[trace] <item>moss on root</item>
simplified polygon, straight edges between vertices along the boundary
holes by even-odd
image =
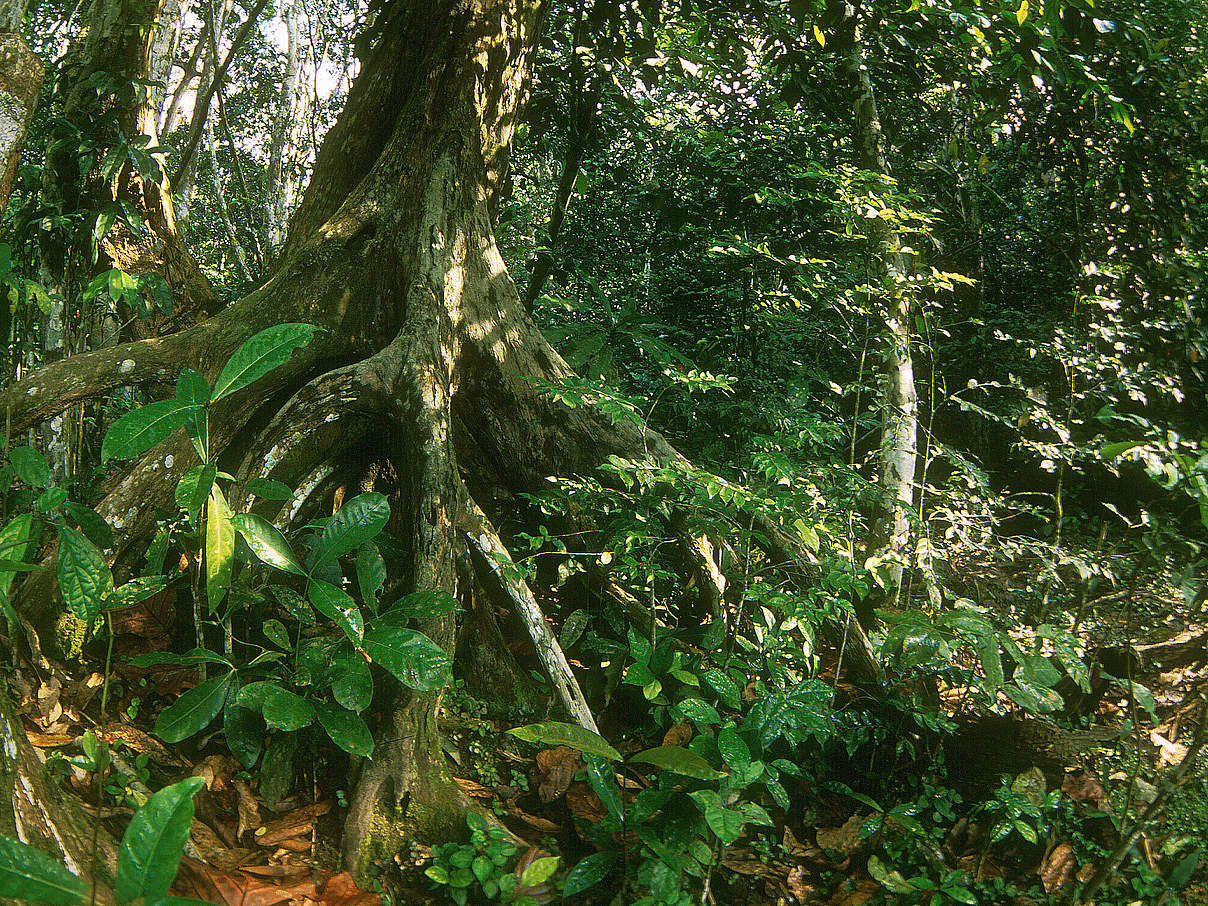
[[[84,644],[88,639],[89,623],[70,612],[64,612],[56,621],[54,627],[54,638],[58,653],[66,659],[76,659],[80,656]]]
[[[406,852],[413,842],[429,844],[445,842],[464,837],[466,803],[456,786],[451,783],[435,785],[430,798],[420,799],[411,796],[404,805],[379,802],[368,822],[359,847],[355,870],[358,883],[370,881],[367,875],[369,867],[385,860],[392,860],[397,853]]]

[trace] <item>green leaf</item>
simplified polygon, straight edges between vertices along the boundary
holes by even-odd
[[[234,673],[228,673],[224,675],[210,678],[184,693],[158,716],[155,726],[155,734],[167,743],[177,743],[195,734],[209,725],[223,708]]]
[[[917,893],[918,889],[904,878],[899,871],[891,869],[883,863],[881,859],[874,855],[869,857],[867,863],[867,868],[871,876],[891,893],[902,895],[908,895]]]
[[[206,597],[210,611],[215,612],[228,592],[234,564],[235,532],[230,509],[220,488],[215,483],[210,492],[207,508],[205,546]]]
[[[268,589],[281,606],[296,620],[306,626],[316,626],[316,621],[313,610],[302,596],[292,589],[284,586],[270,585]]]
[[[584,753],[600,756],[612,760],[621,760],[620,753],[614,748],[599,734],[575,724],[549,721],[510,729],[509,733],[523,740],[541,745],[554,746],[564,745]]]
[[[193,797],[205,782],[201,777],[192,777],[156,792],[135,815],[125,833],[119,851],[115,890],[119,903],[128,903],[142,897],[144,902],[151,903],[166,895],[176,874],[190,830],[194,812]]]
[[[444,591],[423,590],[403,596],[390,605],[378,618],[377,624],[383,626],[404,626],[413,619],[431,619],[449,615],[458,611],[459,605],[455,597]]]
[[[437,691],[451,682],[451,666],[449,658],[443,650],[428,637],[416,631],[403,628],[384,628],[371,631],[365,635],[363,645],[365,651],[373,661],[379,664],[409,688],[422,691]]]
[[[163,576],[146,576],[132,579],[109,594],[104,603],[104,610],[111,610],[135,605],[158,593],[168,586],[170,580]]]
[[[725,775],[714,769],[698,754],[682,746],[658,746],[630,756],[629,761],[650,764],[669,771],[702,780],[715,780]]]
[[[67,493],[64,489],[56,487],[52,487],[40,495],[36,499],[34,507],[37,512],[42,513],[49,513],[67,501]]]
[[[315,610],[332,620],[341,628],[354,646],[360,646],[364,633],[363,617],[354,600],[341,589],[324,582],[313,580],[308,584],[308,598]]]
[[[81,531],[98,547],[102,549],[112,548],[114,543],[113,531],[108,522],[91,508],[72,501],[67,501],[63,504],[66,510],[78,524]]]
[[[263,478],[257,478],[248,482],[246,488],[247,492],[265,500],[283,501],[292,499],[293,493],[289,486],[279,481]]]
[[[267,638],[284,650],[288,652],[292,652],[294,647],[291,642],[286,628],[281,621],[274,619],[268,619],[263,623],[262,630]]]
[[[351,754],[368,757],[374,749],[374,742],[369,728],[364,719],[352,711],[322,702],[315,702],[315,708],[319,722],[334,743]]]
[[[232,523],[254,554],[263,562],[277,569],[301,576],[306,574],[283,533],[265,518],[253,513],[233,515]]]
[[[741,834],[745,821],[743,815],[738,811],[727,808],[720,803],[720,798],[702,805],[706,823],[723,844],[729,845],[735,842]]]
[[[585,758],[586,766],[585,772],[589,784],[606,808],[609,814],[619,822],[623,817],[623,802],[615,771],[607,759],[599,755],[587,753]]]
[[[699,727],[716,725],[722,722],[721,716],[712,705],[700,699],[690,698],[678,702],[675,707],[688,719]]]
[[[175,490],[175,500],[179,508],[185,512],[193,526],[199,527],[199,516],[202,508],[209,497],[217,474],[217,467],[213,464],[197,465],[187,472],[179,481]]]
[[[245,768],[251,768],[259,758],[265,734],[265,725],[261,717],[254,711],[230,702],[229,697],[224,712],[224,733],[228,749]]]
[[[334,560],[346,553],[359,547],[379,534],[390,518],[389,502],[384,495],[374,492],[360,495],[346,502],[339,511],[328,519],[318,539],[313,553],[309,561],[312,567]]]
[[[236,698],[236,703],[240,706],[260,712],[269,727],[287,731],[297,730],[308,725],[313,721],[315,714],[314,703],[272,682],[262,681],[249,684],[241,688]]]
[[[520,883],[524,886],[537,886],[543,884],[554,874],[560,861],[560,856],[549,856],[536,859],[525,868],[520,877]]]
[[[8,902],[20,899],[57,906],[73,906],[86,901],[90,890],[89,885],[71,872],[58,860],[23,842],[0,835],[0,901]]]
[[[724,704],[735,710],[741,710],[741,694],[734,680],[723,671],[717,668],[707,668],[701,672],[701,677],[717,694]]]
[[[600,852],[588,856],[579,861],[569,873],[565,881],[563,892],[564,897],[569,898],[577,896],[600,882],[610,874],[618,859],[617,854],[612,852]]]
[[[332,695],[342,707],[359,712],[364,710],[371,702],[373,690],[373,681],[371,672],[368,664],[359,652],[353,651],[338,654],[332,658],[332,666],[335,677],[332,683]]]
[[[191,666],[202,663],[210,663],[221,664],[234,669],[228,660],[222,656],[202,648],[196,648],[181,654],[169,652],[151,652],[131,658],[129,662],[132,666],[143,667],[164,665],[179,666]]]
[[[10,461],[18,477],[28,485],[39,488],[47,488],[50,483],[50,476],[49,467],[43,455],[29,446],[21,446],[10,451]]]
[[[194,370],[187,368],[182,371],[178,377],[176,388],[176,395],[178,402],[182,405],[199,409],[209,402],[210,388],[204,377]]]
[[[386,576],[385,562],[376,544],[371,541],[365,541],[358,549],[356,565],[357,580],[362,600],[367,606],[376,611],[377,605],[377,597],[383,588]]]
[[[65,525],[61,525],[58,530],[59,544],[57,560],[57,570],[63,601],[76,617],[91,623],[101,611],[106,597],[113,589],[112,573],[100,552],[83,534]]]
[[[567,616],[559,634],[559,643],[564,650],[571,648],[581,636],[588,623],[588,616],[585,610],[577,609]]]
[[[0,551],[7,560],[22,561],[32,552],[34,541],[35,525],[32,514],[24,513],[16,516],[8,522],[0,532]],[[0,567],[0,594],[7,594],[16,575],[21,570]]]
[[[719,732],[717,738],[717,746],[724,760],[732,769],[741,772],[752,762],[749,748],[733,727],[726,727]]]
[[[112,425],[104,439],[101,452],[102,464],[111,459],[129,459],[150,449],[164,440],[196,411],[195,407],[182,406],[178,400],[173,399],[149,403],[128,413]]]
[[[1052,690],[1030,682],[1020,680],[1016,682],[1005,684],[1002,689],[1010,699],[1025,710],[1035,714],[1051,712],[1059,709],[1064,705],[1060,695]]]
[[[318,328],[307,324],[287,323],[268,328],[252,336],[232,355],[216,380],[211,399],[216,401],[249,385],[289,360],[294,351],[309,344]]]

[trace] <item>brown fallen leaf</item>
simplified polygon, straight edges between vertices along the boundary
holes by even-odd
[[[508,809],[508,814],[521,821],[528,826],[544,834],[555,835],[561,831],[561,826],[545,818],[530,814],[517,807]]]
[[[693,737],[694,733],[691,721],[685,720],[671,727],[664,735],[662,742],[662,746],[685,746]]]
[[[585,783],[581,781],[576,781],[571,784],[566,793],[566,804],[572,815],[585,821],[595,823],[603,820],[607,815],[607,810],[597,794]]]
[[[496,797],[494,791],[470,779],[455,777],[456,782],[467,795],[473,798],[487,801],[492,800]]]
[[[380,894],[361,890],[356,884],[350,872],[341,872],[328,879],[320,888],[318,902],[325,906],[379,906],[382,900]]]
[[[1107,804],[1107,794],[1101,782],[1093,772],[1083,769],[1065,773],[1062,783],[1062,791],[1071,799],[1075,801],[1088,801],[1092,803],[1098,808],[1103,809]]]
[[[304,863],[280,863],[267,865],[250,865],[241,867],[240,871],[244,874],[264,878],[294,878],[306,874],[312,870],[310,866]]]
[[[282,841],[304,834],[309,834],[313,826],[314,819],[329,812],[332,804],[330,800],[324,800],[294,810],[257,828],[254,834],[255,842],[259,845],[265,847],[277,846]]]
[[[26,735],[32,745],[39,748],[54,748],[72,744],[77,738],[76,734],[68,733],[45,733],[34,730],[26,729]]]
[[[854,814],[842,826],[835,828],[819,828],[816,833],[817,844],[824,849],[834,850],[849,855],[862,847],[864,842],[859,835],[860,830],[868,816]]]
[[[1042,863],[1039,872],[1042,884],[1046,893],[1052,893],[1063,888],[1076,874],[1079,866],[1071,844],[1067,842],[1061,842],[1051,850]]]
[[[820,889],[808,875],[803,866],[796,866],[789,871],[786,880],[787,888],[799,905],[815,901],[819,895]]]
[[[162,764],[178,767],[185,767],[189,764],[169,750],[165,745],[143,730],[130,725],[118,722],[111,722],[102,726],[98,731],[98,735],[111,743],[119,742],[138,754],[145,754]]]
[[[228,872],[185,856],[170,891],[175,895],[207,900],[222,906],[272,906],[305,897],[317,900],[318,890],[314,880],[306,878],[279,884],[272,881],[251,877],[239,872]]]
[[[828,902],[830,906],[862,906],[880,895],[881,891],[881,886],[870,878],[863,878],[856,880],[849,879],[841,884],[839,888],[832,896]]]
[[[262,821],[259,809],[259,804],[246,781],[237,779],[233,781],[233,786],[236,792],[236,806],[238,815],[237,838],[242,839],[245,832],[261,826]]]
[[[558,746],[537,752],[536,759],[538,778],[538,793],[543,803],[548,803],[560,797],[565,793],[575,775],[584,765],[579,751],[566,746]]]
[[[282,851],[293,853],[296,852],[306,852],[310,850],[312,846],[312,839],[308,836],[296,837],[281,841],[278,845],[278,854]]]

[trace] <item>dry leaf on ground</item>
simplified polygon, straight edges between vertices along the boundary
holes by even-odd
[[[1043,861],[1039,873],[1042,884],[1046,893],[1052,893],[1063,888],[1077,874],[1078,864],[1071,844],[1063,841],[1053,848]]]

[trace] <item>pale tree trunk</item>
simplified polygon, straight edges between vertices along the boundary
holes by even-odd
[[[865,221],[879,249],[878,265],[882,287],[882,421],[879,461],[880,503],[874,517],[873,539],[869,549],[885,582],[883,602],[891,607],[896,605],[901,591],[904,567],[911,557],[911,514],[914,508],[918,425],[918,399],[915,387],[911,346],[913,295],[908,283],[909,265],[900,233],[883,218]],[[853,14],[848,21],[849,37],[845,67],[853,95],[853,145],[858,166],[878,176],[885,190],[891,187],[885,136],[881,125],[874,88],[865,59],[859,22]]]
[[[201,0],[202,6],[203,34],[199,39],[204,57],[190,122],[190,133],[202,134],[208,118],[213,92],[214,81],[220,69],[221,40],[227,19],[233,7],[233,0]],[[173,190],[181,205],[181,221],[187,221],[194,194],[198,160],[195,144],[183,153],[172,181]]]
[[[146,109],[146,121],[141,124],[141,132],[153,137],[153,143],[158,143],[158,127],[166,96],[169,76],[177,51],[184,19],[185,7],[183,0],[164,0],[163,10],[152,38],[151,59],[148,76],[155,83],[151,89],[151,97]]]
[[[286,61],[275,108],[265,174],[265,199],[261,234],[266,260],[272,261],[284,241],[287,220],[286,208],[289,179],[285,171],[286,147],[292,123],[295,97],[301,70],[298,34],[302,0],[294,0],[281,14],[286,27],[288,43]]]
[[[205,141],[208,160],[210,167],[211,187],[214,193],[219,212],[230,247],[241,277],[246,282],[252,282],[253,278],[249,270],[244,253],[231,220],[225,198],[216,152],[216,144],[212,122],[206,125],[206,137]]]

